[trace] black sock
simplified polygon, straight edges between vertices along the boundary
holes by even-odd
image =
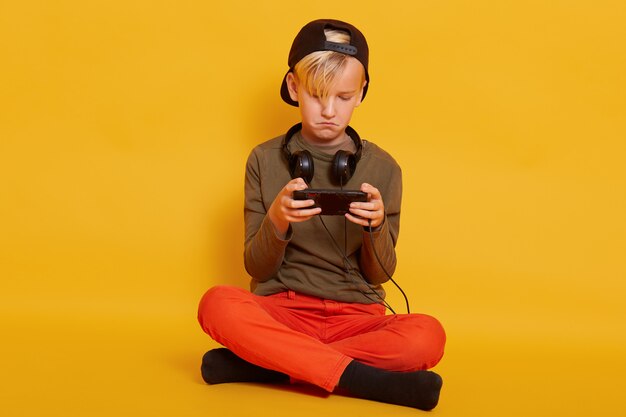
[[[257,366],[242,359],[226,348],[220,348],[209,351],[203,356],[201,368],[202,377],[207,384],[214,384],[234,382],[284,383],[289,382],[289,377],[282,373]]]
[[[347,367],[341,377],[338,386],[351,394],[361,398],[426,410],[431,410],[437,405],[440,391],[443,382],[440,376],[430,371],[395,372],[378,369],[353,360]]]

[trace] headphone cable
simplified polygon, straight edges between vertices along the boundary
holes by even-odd
[[[371,245],[375,256],[377,260],[379,265],[387,277],[399,290],[403,296],[406,304],[407,314],[410,314],[410,310],[409,301],[407,296],[401,287],[392,277],[385,268],[377,252],[374,244],[372,227],[371,224],[371,219],[368,219],[368,229],[370,240]]]
[[[329,230],[321,216],[318,216],[324,228],[328,234],[333,244],[341,256],[345,266],[348,275],[356,285],[359,292],[363,295],[368,299],[374,303],[379,303],[383,305],[388,309],[394,314],[396,314],[395,310],[391,307],[387,301],[374,289],[370,287],[368,283],[361,277],[359,277],[367,287],[370,291],[369,295],[373,293],[380,301],[377,301],[373,299],[365,292],[360,288],[359,283],[355,279],[353,275],[357,275],[352,271],[356,271],[350,260],[346,255],[347,251],[343,253],[335,240],[332,234]]]

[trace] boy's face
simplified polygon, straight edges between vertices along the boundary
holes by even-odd
[[[350,121],[354,109],[361,103],[363,87],[365,86],[363,65],[357,60],[351,57],[346,64],[342,73],[337,76],[335,84],[330,88],[328,97],[323,100],[316,96],[308,93],[304,87],[298,82],[293,74],[289,74],[287,81],[291,98],[299,103],[302,121],[302,134],[305,139],[314,143],[329,145],[336,145],[345,139],[344,132]]]

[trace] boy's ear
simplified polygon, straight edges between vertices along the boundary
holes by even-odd
[[[289,72],[287,75],[286,82],[290,98],[294,101],[298,102],[297,83],[297,81],[293,72]]]
[[[365,88],[366,84],[367,86],[367,81],[366,79],[363,83],[362,88],[361,87],[359,98],[357,102],[355,107],[358,107],[361,103],[363,99]]]

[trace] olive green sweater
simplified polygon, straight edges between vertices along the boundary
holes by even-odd
[[[305,222],[291,224],[284,240],[279,237],[266,214],[277,194],[291,180],[286,159],[282,151],[283,135],[254,147],[246,164],[245,194],[245,243],[244,260],[246,269],[251,276],[251,290],[257,295],[268,295],[288,290],[327,299],[345,302],[371,303],[380,301],[386,295],[380,285],[389,279],[375,257],[368,232],[362,227],[348,221],[342,216],[317,216]],[[373,239],[377,254],[388,273],[393,274],[396,264],[395,245],[398,237],[402,187],[400,167],[390,155],[372,142],[364,141],[362,155],[352,178],[344,185],[344,189],[359,189],[362,183],[367,182],[380,190],[385,205],[386,219],[373,233]],[[314,157],[315,174],[310,188],[339,188],[332,184],[329,173],[333,156],[309,144],[297,133],[291,139],[289,146],[291,153],[307,148]],[[354,143],[348,139],[348,147],[354,149]],[[323,228],[322,219],[328,229]]]

